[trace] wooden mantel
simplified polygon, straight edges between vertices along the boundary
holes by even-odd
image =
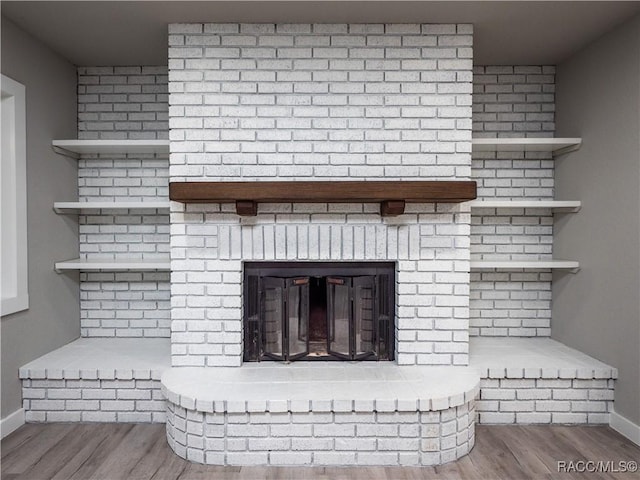
[[[382,216],[394,216],[404,213],[405,203],[457,203],[476,199],[476,181],[254,181],[252,182],[170,182],[169,193],[170,200],[185,203],[236,203],[236,210],[239,215],[251,216],[257,214],[257,204],[262,202],[277,203],[350,203],[356,202],[371,203],[381,203],[380,212]]]

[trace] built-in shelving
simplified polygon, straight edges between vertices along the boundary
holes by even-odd
[[[134,270],[141,271],[152,271],[156,270],[163,271],[170,271],[170,260],[168,259],[156,260],[92,260],[76,259],[60,262],[56,262],[54,267],[57,272],[72,270],[81,271],[95,270],[108,271],[130,271]]]
[[[471,270],[489,270],[493,269],[504,270],[518,270],[522,269],[529,270],[554,269],[560,269],[576,271],[580,268],[579,262],[575,261],[561,260],[554,259],[550,260],[534,260],[530,261],[524,260],[473,260],[470,262]]]
[[[82,155],[137,154],[156,154],[165,157],[169,154],[169,140],[72,140],[52,140],[52,147],[55,152],[78,160]],[[56,262],[53,266],[57,272],[71,271],[170,271],[170,260],[167,258],[159,260],[91,260],[75,259],[66,261]],[[151,212],[155,210],[169,211],[170,201],[152,201],[140,201],[54,202],[54,211],[59,214],[76,214],[89,210],[145,210]]]
[[[89,210],[101,210],[103,209],[112,210],[169,210],[170,206],[170,201],[133,201],[109,202],[102,201],[98,202],[54,202],[54,211],[59,214],[74,214]]]
[[[512,138],[472,138],[472,152],[549,152],[556,156],[571,152],[581,148],[582,138],[535,138],[516,137]],[[470,262],[471,270],[535,270],[558,269],[566,270],[576,273],[579,269],[579,262],[574,261],[550,259],[552,260],[474,260]],[[508,208],[535,209],[550,209],[555,212],[578,212],[581,207],[581,201],[533,200],[508,200],[492,199],[490,200],[474,200],[469,203],[473,210],[483,208],[501,209]]]
[[[52,140],[52,146],[55,152],[69,157],[78,158],[82,155],[99,154],[157,154],[168,155],[169,151],[169,140]]]
[[[472,209],[487,208],[493,208],[497,209],[504,208],[523,208],[527,209],[531,208],[546,209],[551,209],[556,212],[578,212],[582,206],[580,201],[535,200],[474,200],[468,203]]]
[[[499,152],[514,151],[526,151],[550,152],[555,156],[570,152],[578,149],[582,142],[582,138],[521,138],[476,138],[472,139],[472,152],[495,151]]]

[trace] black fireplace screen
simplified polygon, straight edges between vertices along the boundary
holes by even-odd
[[[244,361],[278,360],[283,361],[323,359],[348,360],[392,360],[394,356],[394,264],[385,262],[361,263],[245,263],[244,280]]]

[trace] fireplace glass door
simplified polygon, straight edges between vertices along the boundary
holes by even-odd
[[[308,335],[309,327],[309,278],[286,279],[287,291],[287,310],[285,316],[285,337],[287,340],[287,360],[293,360],[298,359],[307,355],[309,350],[309,339]]]
[[[350,269],[345,266],[313,268],[299,266],[286,268],[270,265],[245,269],[244,307],[244,361],[277,360],[281,361],[306,360],[393,360],[394,325],[393,318],[393,271],[391,265],[384,268],[358,265]],[[308,272],[306,276],[298,274],[304,271]]]
[[[328,290],[327,295],[327,316],[329,341],[328,350],[331,355],[350,360],[359,360],[375,354],[374,338],[376,337],[375,327],[374,276],[362,276],[353,278],[335,277],[328,277],[326,281]]]
[[[270,277],[262,277],[262,281],[260,318],[263,356],[276,360],[294,360],[307,355],[308,351],[308,325],[309,313],[308,304],[309,278],[298,278],[290,279]]]

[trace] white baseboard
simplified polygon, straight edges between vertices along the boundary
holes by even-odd
[[[636,444],[640,446],[640,425],[635,424],[626,418],[613,411],[610,414],[610,427],[618,432]]]
[[[20,408],[9,415],[0,421],[0,438],[4,438],[16,430],[20,427],[25,424],[25,412],[23,408]]]

